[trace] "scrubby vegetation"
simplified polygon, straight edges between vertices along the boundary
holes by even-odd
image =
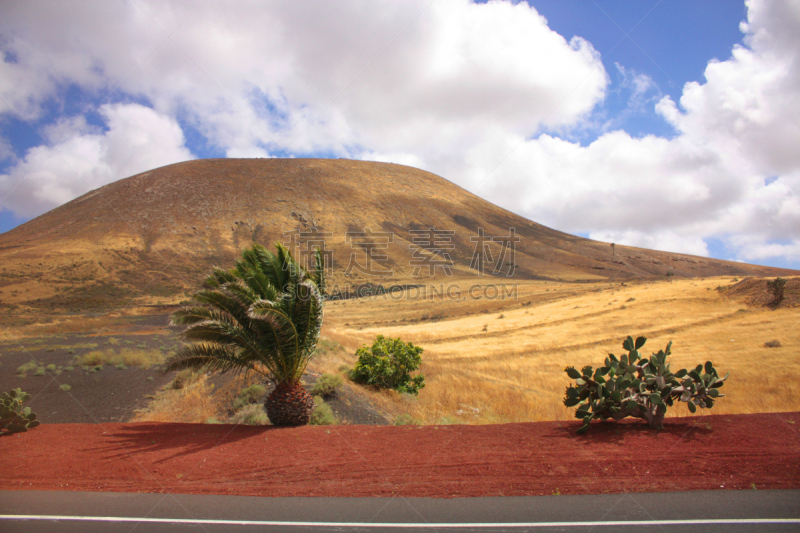
[[[30,407],[23,407],[23,403],[30,400],[30,395],[17,388],[0,394],[0,430],[4,433],[8,433],[25,432],[29,429],[37,427],[40,423],[37,419],[37,415],[31,411]]]
[[[130,366],[136,366],[144,368],[162,364],[168,359],[167,355],[158,350],[132,349],[124,348],[118,351],[110,348],[105,350],[95,350],[74,358],[71,364],[84,367],[101,367],[104,365],[112,365],[121,368],[117,365]]]
[[[363,384],[414,394],[424,387],[424,376],[420,375],[412,377],[411,373],[417,370],[421,363],[422,348],[403,342],[400,338],[392,339],[379,335],[375,340],[371,348],[364,346],[356,351],[358,361],[351,374],[353,381]]]
[[[259,402],[266,395],[266,386],[258,384],[254,384],[249,386],[242,388],[238,396],[233,403],[233,410],[237,411],[243,407]]]
[[[315,407],[311,416],[310,423],[313,425],[332,425],[337,423],[337,420],[330,406],[324,400],[321,396],[314,396]]]
[[[585,423],[577,432],[582,433],[588,429],[591,420],[612,418],[618,420],[629,416],[643,418],[653,429],[662,429],[667,407],[672,406],[675,401],[686,402],[690,411],[694,413],[697,407],[711,408],[718,397],[724,396],[718,390],[729,376],[720,379],[710,360],[690,371],[682,369],[672,373],[666,359],[671,353],[672,342],[648,359],[641,356],[639,350],[646,342],[646,337],[639,337],[635,340],[629,335],[623,343],[623,348],[629,352],[618,359],[614,354],[609,354],[603,366],[594,371],[591,366],[585,366],[579,371],[569,366],[564,369],[569,377],[576,380],[576,386],[568,385],[563,405],[570,407],[580,404],[574,415]]]
[[[231,419],[231,423],[249,425],[266,425],[269,423],[267,415],[262,404],[248,404],[236,412]]]
[[[773,280],[766,282],[769,290],[773,297],[771,304],[773,307],[777,307],[783,301],[785,294],[785,290],[787,282],[787,279],[778,277]]]
[[[319,396],[323,398],[329,398],[335,395],[336,391],[343,383],[341,376],[329,373],[323,373],[318,379],[312,388],[310,392],[313,396]]]

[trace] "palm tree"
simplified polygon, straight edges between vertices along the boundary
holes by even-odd
[[[300,379],[316,347],[322,324],[325,287],[323,256],[317,251],[314,269],[309,272],[299,264],[285,247],[277,243],[277,255],[256,244],[245,250],[233,269],[225,270],[215,267],[204,283],[205,287],[192,297],[200,304],[173,313],[171,324],[188,326],[182,337],[193,342],[180,348],[167,370],[196,369],[224,372],[231,370],[260,373],[276,387],[265,402],[268,417],[273,425],[290,426],[308,424],[314,405],[313,398],[300,383]]]

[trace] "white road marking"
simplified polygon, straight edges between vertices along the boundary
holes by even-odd
[[[800,518],[774,519],[699,519],[677,520],[619,521],[543,522],[491,523],[375,523],[353,522],[312,522],[290,521],[261,521],[206,519],[151,518],[139,517],[110,517],[54,515],[0,515],[0,520],[76,521],[126,523],[159,523],[182,524],[226,525],[288,527],[377,528],[421,529],[442,528],[528,528],[573,527],[645,526],[694,525],[753,524],[800,524]]]

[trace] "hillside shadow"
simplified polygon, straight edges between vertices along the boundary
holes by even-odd
[[[162,452],[175,451],[154,461],[156,463],[165,462],[181,456],[187,456],[209,450],[218,446],[266,434],[275,431],[284,431],[292,429],[273,426],[258,426],[218,424],[158,423],[139,423],[122,426],[117,432],[107,434],[108,442],[95,450],[104,457],[112,459],[126,457],[132,454],[145,454],[161,456]]]

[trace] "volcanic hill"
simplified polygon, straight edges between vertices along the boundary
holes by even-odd
[[[333,159],[214,159],[189,161],[159,168],[120,180],[86,194],[0,236],[0,305],[74,309],[139,302],[176,301],[195,290],[212,265],[230,267],[241,249],[255,241],[273,249],[273,242],[281,241],[305,258],[307,249],[322,245],[327,255],[333,291],[366,284],[387,286],[477,276],[481,267],[488,282],[513,278],[596,281],[673,276],[769,276],[793,274],[797,272],[686,255],[611,245],[556,231],[504,210],[431,173],[395,164]],[[517,239],[513,252],[491,237]]]

